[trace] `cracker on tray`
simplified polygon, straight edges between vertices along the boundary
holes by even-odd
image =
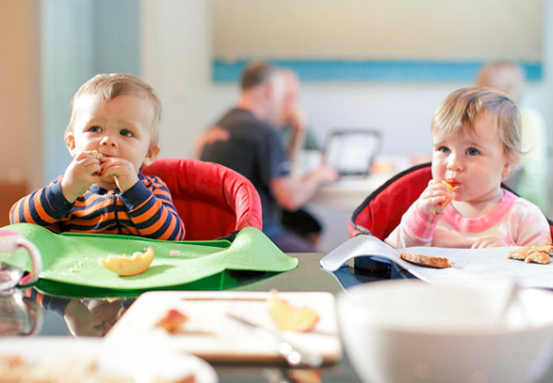
[[[511,259],[522,260],[526,263],[530,263],[547,264],[551,262],[551,258],[550,254],[553,253],[553,246],[549,245],[534,245],[530,246],[526,246],[513,250],[508,254],[507,258]]]
[[[455,262],[445,257],[432,256],[424,255],[409,251],[403,250],[400,255],[401,258],[409,262],[424,266],[435,268],[448,268],[453,266]]]

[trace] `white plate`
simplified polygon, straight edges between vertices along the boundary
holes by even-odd
[[[144,344],[106,342],[99,338],[74,339],[54,337],[26,338],[0,338],[0,355],[19,355],[27,362],[58,360],[64,357],[74,357],[92,358],[97,362],[100,371],[135,377],[137,383],[146,383],[154,377],[171,380],[194,373],[196,383],[217,383],[218,379],[215,371],[210,365],[201,359],[188,354],[169,352],[164,349]]]

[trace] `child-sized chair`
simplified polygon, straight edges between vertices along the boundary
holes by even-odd
[[[389,180],[368,196],[365,200],[354,212],[348,226],[348,231],[351,238],[361,233],[370,234],[382,240],[384,240],[399,224],[403,215],[408,209],[417,199],[427,186],[432,177],[431,170],[431,163],[420,164],[400,173]],[[552,235],[553,237],[553,222],[548,219]],[[503,184],[503,187],[511,191],[508,187]]]
[[[262,230],[261,205],[259,195],[250,181],[240,174],[222,165],[190,159],[158,159],[142,170],[142,174],[158,176],[165,182],[172,195],[173,201],[179,215],[185,224],[186,232],[185,240],[211,240],[225,237],[232,239],[234,233],[248,226]]]

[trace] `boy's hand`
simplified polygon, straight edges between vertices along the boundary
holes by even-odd
[[[443,184],[434,180],[430,180],[428,187],[424,190],[419,199],[417,205],[420,210],[428,214],[435,215],[442,214],[444,211],[447,205],[446,201],[450,200],[451,196],[451,191]]]
[[[76,199],[87,191],[90,186],[100,180],[101,165],[100,160],[90,153],[82,152],[75,156],[67,168],[61,181],[62,192],[66,200],[71,203],[75,202]]]
[[[102,319],[97,316],[92,314],[86,306],[79,300],[75,299],[71,299],[68,305],[67,305],[63,314],[63,318],[67,325],[70,334],[76,337],[79,336],[92,336],[99,337],[105,335],[104,325]]]
[[[115,183],[121,192],[122,193],[128,190],[138,182],[138,171],[131,162],[122,158],[112,157],[103,157],[101,161],[102,174],[101,179],[102,182],[111,183]]]

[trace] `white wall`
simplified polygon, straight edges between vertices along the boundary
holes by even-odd
[[[213,84],[210,80],[211,57],[210,18],[209,2],[204,0],[142,0],[142,44],[141,72],[144,78],[155,86],[159,93],[165,109],[165,115],[161,141],[163,157],[193,157],[193,141],[197,135],[215,121],[226,109],[235,103],[238,94],[237,85]],[[471,84],[457,83],[339,83],[303,83],[300,102],[310,119],[311,125],[321,142],[329,132],[336,127],[361,127],[380,128],[384,134],[383,154],[394,154],[427,153],[430,147],[429,123],[432,113],[439,103],[453,89]],[[530,85],[526,99],[541,110],[545,107],[543,85]]]
[[[279,59],[406,60],[451,60],[455,61],[508,59],[535,62],[541,59],[542,16],[543,11],[542,0],[465,0],[461,1],[443,0],[419,0],[415,1],[395,0],[286,0],[270,1],[248,0],[211,0],[213,7],[213,44],[215,57],[228,61],[240,59],[269,57]]]

